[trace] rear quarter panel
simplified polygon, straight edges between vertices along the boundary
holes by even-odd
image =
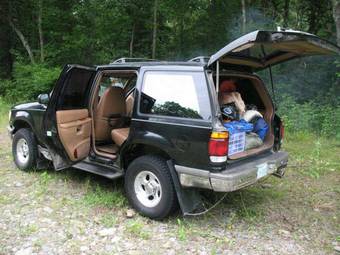
[[[169,157],[173,159],[175,163],[180,165],[208,169],[210,166],[210,162],[208,152],[208,143],[212,128],[207,123],[205,125],[198,125],[179,123],[172,123],[168,120],[151,118],[147,118],[143,119],[132,119],[130,130],[131,136],[129,138],[132,144],[147,144],[158,148],[165,152]]]

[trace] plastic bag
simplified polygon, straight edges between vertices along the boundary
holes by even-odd
[[[263,145],[263,142],[259,136],[255,133],[249,133],[245,135],[245,150],[248,150],[254,148],[261,147],[259,146]]]

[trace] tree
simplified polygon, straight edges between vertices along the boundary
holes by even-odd
[[[284,0],[284,4],[283,17],[283,25],[286,29],[288,27],[288,23],[289,13],[290,9],[289,11],[290,0]]]
[[[246,31],[246,7],[245,0],[241,0],[242,12],[242,33],[245,33]]]
[[[9,78],[11,78],[12,69],[13,61],[12,55],[10,51],[12,46],[10,31],[11,29],[8,22],[9,4],[7,0],[5,0],[0,2],[0,39],[0,78],[4,79]]]
[[[43,38],[42,21],[42,10],[43,0],[38,0],[38,8],[37,21],[39,37],[40,49],[40,61],[43,62],[44,62],[44,42]]]
[[[340,0],[333,0],[333,16],[336,29],[337,43],[339,47],[340,45]]]
[[[14,23],[11,18],[10,16],[8,21],[9,23],[11,28],[13,29],[20,40],[23,46],[26,50],[28,54],[30,60],[32,64],[35,64],[35,61],[33,53],[31,48],[26,38],[21,31]]]
[[[156,49],[157,33],[157,20],[158,4],[158,0],[154,0],[153,21],[153,30],[152,47],[152,58],[155,59],[156,53]]]

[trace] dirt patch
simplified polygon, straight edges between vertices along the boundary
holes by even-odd
[[[294,168],[289,169],[285,178],[281,180],[272,177],[257,185],[228,195],[223,203],[210,213],[199,217],[183,217],[179,214],[159,223],[132,213],[123,195],[122,181],[111,181],[73,169],[57,172],[50,170],[25,173],[16,169],[12,162],[10,144],[6,132],[2,128],[0,135],[0,254],[167,254],[334,254],[334,248],[340,244],[339,171],[328,172],[317,179],[305,175]]]

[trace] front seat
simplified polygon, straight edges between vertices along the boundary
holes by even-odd
[[[95,128],[95,141],[111,141],[111,133],[112,127],[120,121],[120,116],[124,116],[126,113],[126,109],[124,93],[123,89],[121,87],[111,86],[107,88],[101,97],[95,111],[95,122],[94,120]]]

